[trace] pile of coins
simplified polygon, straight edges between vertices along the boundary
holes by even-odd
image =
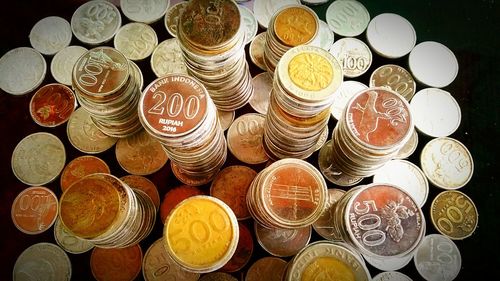
[[[269,22],[266,34],[266,40],[264,48],[264,62],[268,72],[273,73],[281,57],[291,48],[301,45],[307,45],[313,42],[318,33],[319,27],[319,19],[315,12],[310,8],[306,6],[297,4],[283,6],[277,11],[273,15]]]
[[[169,74],[155,80],[147,86],[139,102],[139,113],[140,119],[146,131],[161,142],[171,162],[172,170],[176,177],[182,182],[188,185],[202,185],[211,181],[225,162],[227,155],[227,146],[225,138],[217,117],[217,110],[205,87],[197,80],[190,76],[182,74]]]
[[[249,211],[254,220],[264,226],[271,228],[293,229],[300,228],[311,225],[318,219],[322,212],[326,203],[327,189],[326,183],[320,172],[313,166],[304,160],[288,158],[276,161],[258,173],[248,190],[246,199]]]
[[[154,226],[156,217],[156,208],[150,197],[143,191],[131,188],[124,182],[112,175],[103,173],[96,173],[84,177],[74,183],[62,194],[59,204],[61,224],[74,236],[87,241],[101,248],[121,248],[137,244],[149,235]]]
[[[143,129],[139,121],[137,111],[137,105],[141,94],[140,87],[142,76],[137,68],[131,66],[128,59],[120,52],[112,47],[101,46],[92,49],[83,54],[78,60],[73,68],[72,83],[77,99],[82,108],[89,112],[92,120],[99,130],[109,136],[118,137],[127,137]]]
[[[184,11],[179,18],[177,34],[188,73],[202,82],[208,90],[213,101],[219,109],[227,111],[235,110],[244,106],[253,94],[253,87],[251,81],[251,77],[245,53],[245,31],[241,23],[241,16],[237,5],[233,1],[227,0],[213,2],[208,1],[196,0],[188,2]]]
[[[342,70],[337,60],[328,52],[318,47],[302,45],[293,48],[286,52],[279,62],[274,74],[273,85],[264,127],[264,148],[270,159],[281,159],[289,157],[303,159],[309,157],[316,149],[316,145],[322,133],[327,127],[330,116],[330,110],[335,92],[339,87],[343,79]]]

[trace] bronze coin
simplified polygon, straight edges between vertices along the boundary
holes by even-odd
[[[265,152],[263,146],[263,140],[265,117],[264,115],[256,113],[248,113],[238,117],[230,126],[227,133],[227,145],[232,154],[239,160],[248,164],[257,164],[262,163],[268,160],[268,157]]]
[[[312,225],[314,229],[319,235],[325,239],[332,240],[342,240],[342,237],[336,237],[333,224],[333,214],[335,211],[335,204],[345,193],[345,191],[340,189],[333,188],[328,190],[328,197],[327,202],[323,211],[320,217]]]
[[[15,226],[21,231],[27,234],[38,234],[44,232],[53,225],[58,215],[58,201],[56,195],[49,189],[45,187],[36,186],[34,187],[29,187],[20,192],[15,198],[11,208],[11,217]]]
[[[48,84],[37,90],[30,100],[30,113],[34,121],[39,125],[45,127],[54,127],[66,122],[74,111],[76,106],[76,101],[74,93],[70,88],[62,84],[55,83],[51,84]]]
[[[253,263],[250,268],[249,268],[245,277],[245,281],[264,281],[262,280],[271,281],[281,281],[284,275],[287,264],[285,260],[275,257],[263,257]]]
[[[238,244],[236,248],[235,252],[232,257],[221,269],[222,271],[229,272],[235,272],[241,270],[248,262],[252,256],[254,246],[252,236],[249,230],[242,222],[238,223],[239,227],[239,237]]]
[[[141,271],[142,259],[142,251],[138,243],[134,245],[124,248],[113,248],[107,249],[95,247],[92,252],[90,259],[90,265],[92,274],[97,280],[104,281],[108,280],[111,281],[121,280],[120,281],[134,280]]]
[[[167,217],[175,206],[183,200],[196,195],[201,195],[204,193],[196,187],[186,185],[182,185],[169,190],[165,195],[161,203],[160,208],[160,215],[162,223],[164,223]]]
[[[124,182],[130,187],[134,189],[138,189],[144,191],[150,198],[154,204],[157,210],[159,209],[160,205],[160,199],[158,191],[156,186],[152,181],[145,177],[137,175],[129,175],[119,178]]]
[[[84,155],[76,158],[69,162],[61,173],[60,182],[61,189],[63,192],[68,189],[70,185],[85,176],[96,173],[110,173],[110,169],[106,163],[101,159],[97,157],[88,155]]]

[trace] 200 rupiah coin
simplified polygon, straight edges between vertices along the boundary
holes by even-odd
[[[15,176],[22,182],[28,185],[34,186],[39,185],[43,185],[51,182],[57,178],[64,167],[66,159],[66,154],[64,145],[58,137],[52,134],[44,132],[37,132],[29,135],[22,139],[16,146],[12,154],[11,163],[12,170]]]
[[[32,235],[41,233],[45,231],[53,225],[58,215],[58,200],[55,194],[48,188],[40,186],[32,186],[34,187],[29,187],[23,190],[17,195],[12,204],[11,211],[11,217],[16,228],[24,233]]]
[[[472,235],[477,227],[478,221],[478,211],[472,199],[462,192],[455,190],[450,190],[439,193],[432,202],[430,209],[431,220],[435,228],[442,234],[454,240],[462,240]]]
[[[55,127],[66,122],[74,111],[76,106],[76,100],[74,92],[68,87],[62,84],[55,83],[45,85],[36,91],[32,98],[31,98],[29,107],[31,116],[37,124],[43,127]]]
[[[263,115],[255,113],[247,113],[237,118],[232,124],[228,130],[227,137],[228,148],[237,159],[248,164],[259,164],[267,161],[268,157],[263,148],[262,138],[264,131],[264,126],[265,118]]]
[[[58,246],[52,243],[43,242],[39,242],[28,247],[18,256],[13,268],[12,276],[12,280],[17,281],[28,280],[32,280],[32,278],[43,277],[51,278],[48,280],[59,281],[70,281],[72,276],[72,269],[71,262],[67,254]]]
[[[61,174],[60,179],[60,183],[61,191],[63,192],[69,188],[69,186],[78,180],[87,175],[95,173],[110,173],[110,169],[108,165],[101,159],[95,156],[89,155],[85,155],[76,158],[71,161],[66,165]]]

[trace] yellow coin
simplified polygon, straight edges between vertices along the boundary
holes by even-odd
[[[317,91],[322,90],[329,86],[333,78],[333,69],[330,62],[320,55],[310,52],[305,52],[292,58],[288,66],[288,73],[294,84],[307,91]]]
[[[301,277],[301,281],[326,281],[330,280],[347,281],[355,281],[355,276],[353,272],[346,264],[339,260],[335,258],[331,257],[319,257],[311,262],[304,270]]]
[[[319,25],[318,19],[315,13],[309,8],[305,6],[294,6],[283,9],[276,17],[274,27],[274,31],[277,36],[284,44],[292,47],[308,43],[316,36]]]

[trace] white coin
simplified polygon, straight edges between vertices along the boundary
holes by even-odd
[[[14,281],[29,280],[34,280],[67,281],[71,280],[72,272],[71,262],[67,254],[58,246],[52,243],[42,242],[32,245],[24,250],[18,257],[13,268],[13,275],[12,277]]]
[[[436,88],[425,88],[416,93],[410,102],[410,108],[414,121],[415,127],[421,132],[432,137],[441,137],[448,136],[455,132],[459,126],[461,121],[461,112],[459,104],[457,102],[449,92]]]
[[[296,4],[300,4],[300,0],[254,0],[254,6],[253,11],[258,23],[262,28],[267,29],[270,20],[275,13],[283,7],[289,5]]]
[[[238,7],[240,11],[242,22],[242,24],[245,30],[245,45],[251,42],[255,37],[257,33],[258,29],[258,24],[256,19],[252,11],[248,8],[244,6],[240,5],[238,5]]]
[[[412,279],[406,275],[402,273],[395,271],[386,271],[378,274],[371,280],[376,281],[412,281]],[[410,261],[412,257],[413,256],[410,256]]]
[[[6,52],[0,59],[0,88],[7,93],[14,95],[23,95],[36,89],[43,81],[46,75],[47,67],[44,57],[35,49],[27,47],[19,47]]]
[[[455,243],[449,238],[440,234],[429,234],[423,238],[421,243],[414,254],[414,263],[417,270],[424,279],[428,281],[451,281],[455,279],[460,271],[461,267],[461,255],[459,250]]]
[[[340,120],[342,113],[348,102],[350,98],[359,92],[368,88],[368,86],[360,82],[352,80],[346,80],[348,81],[343,81],[338,90],[334,94],[332,103],[331,108],[331,114],[336,120]]]
[[[56,16],[49,16],[38,21],[31,30],[29,35],[30,43],[36,50],[45,55],[53,55],[70,44],[72,37],[71,27],[68,21],[63,18]]]
[[[58,217],[54,225],[54,237],[57,243],[61,248],[67,252],[74,254],[78,254],[86,252],[93,248],[94,246],[90,241],[84,240],[73,235],[65,229]]]
[[[366,34],[368,43],[375,52],[380,55],[387,58],[399,58],[406,55],[412,50],[416,43],[416,33],[411,23],[403,17],[399,15],[391,13],[384,13],[378,15],[371,20],[367,28]]]
[[[257,75],[252,79],[252,83],[254,87],[254,92],[252,96],[249,101],[250,106],[257,112],[262,114],[266,114],[268,110],[269,104],[269,100],[273,85],[273,80],[271,75],[267,72],[262,72]]]
[[[58,82],[62,84],[68,85],[72,85],[72,74],[73,68],[79,58],[83,54],[88,51],[86,48],[79,46],[69,46],[56,53],[51,62],[50,69],[52,75],[54,79]]]
[[[332,30],[340,36],[351,37],[357,36],[364,32],[368,25],[370,20],[370,16],[368,11],[362,3],[354,0],[336,0],[330,4],[326,11],[326,21]]]
[[[411,50],[409,57],[409,68],[414,78],[421,83],[430,87],[441,88],[446,86],[453,82],[457,75],[459,67],[458,62],[453,52],[446,46],[440,43],[432,41],[427,41],[418,44]]]
[[[131,60],[136,61],[144,59],[152,54],[153,51],[158,44],[158,39],[155,30],[150,26],[146,24],[137,22],[133,22],[125,25],[120,28],[114,38],[114,47],[119,51],[123,53],[125,57]]]
[[[123,13],[126,17],[132,21],[145,23],[148,24],[155,22],[162,18],[165,14],[169,6],[169,0],[140,0],[142,1],[134,0],[120,0],[120,6]]]
[[[316,36],[310,44],[314,46],[316,46],[328,51],[330,49],[334,42],[334,33],[330,28],[327,23],[321,20],[319,20],[319,28],[317,36]]]
[[[112,39],[120,27],[122,22],[120,12],[117,7],[110,2],[103,0],[93,0],[80,5],[71,17],[71,28],[73,33],[78,40],[86,44],[93,45],[98,45],[107,42]]]
[[[166,74],[173,73],[181,73],[188,74],[187,70],[180,46],[177,38],[170,38],[160,43],[154,50],[150,60],[151,66],[153,71],[158,78]]]
[[[329,51],[340,63],[342,67],[343,73],[345,77],[353,78],[358,77],[365,73],[370,67],[372,63],[372,54],[370,48],[362,41],[356,38],[348,37],[335,41]]]

